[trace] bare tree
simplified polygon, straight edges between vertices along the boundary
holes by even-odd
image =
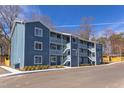
[[[114,31],[111,29],[109,28],[105,30],[103,34],[103,35],[105,38],[105,49],[104,47],[105,51],[104,49],[105,53],[105,54],[110,55],[112,53],[112,49],[110,37],[114,34]]]
[[[114,33],[116,34],[114,34],[110,37],[112,49],[112,54],[120,55],[121,56],[123,51],[122,50],[124,46],[124,42],[123,44],[124,40],[124,39],[122,35],[120,34]]]
[[[45,15],[39,14],[37,14],[33,13],[32,16],[31,20],[38,20],[42,22],[48,26],[50,26],[48,27],[54,30],[55,30],[55,27],[50,17]]]
[[[0,35],[0,43],[4,48],[5,53],[3,54],[7,54],[7,53],[10,49],[10,34],[12,29],[13,23],[14,20],[18,17],[20,10],[20,6],[10,5],[2,5],[4,6],[0,6],[0,32],[1,30]]]
[[[91,21],[94,19],[91,17],[86,17],[82,19],[82,23],[80,27],[79,33],[81,38],[83,38],[89,40],[91,35],[93,34],[91,34],[92,32],[91,25]]]
[[[5,6],[4,4],[4,6],[0,6],[0,21],[1,27],[5,34],[6,35],[10,34],[12,28],[13,22],[18,16],[18,15],[20,11],[20,7],[19,6],[9,5]],[[6,29],[7,29],[7,30],[6,31]]]

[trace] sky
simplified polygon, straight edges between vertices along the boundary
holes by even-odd
[[[24,10],[23,11],[21,15],[23,17],[31,18],[31,13],[35,13],[44,15],[49,16],[56,27],[56,28],[61,29],[68,29],[73,32],[74,30],[75,32],[77,28],[78,29],[82,21],[81,20],[82,18],[87,17],[91,17],[94,19],[91,21],[92,27],[92,29],[97,32],[98,35],[101,35],[105,29],[111,29],[116,32],[124,32],[124,6],[111,6],[95,5],[97,6],[89,5],[90,6],[86,5],[67,5],[68,6],[62,5],[64,6],[60,5],[39,5],[41,6],[36,5],[34,6],[22,6],[20,7]]]

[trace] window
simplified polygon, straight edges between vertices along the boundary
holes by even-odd
[[[42,64],[42,56],[40,55],[35,55],[34,58],[34,64]]]
[[[36,41],[34,43],[34,50],[42,50],[43,49],[43,45],[42,42]]]
[[[50,58],[51,62],[57,62],[57,56],[53,55],[51,55]]]
[[[50,49],[56,50],[57,49],[57,45],[55,44],[51,44],[50,47]]]
[[[61,50],[61,45],[57,45],[57,50]]]
[[[59,34],[57,34],[57,38],[60,39],[61,39],[61,35]]]
[[[36,27],[35,26],[35,30],[34,33],[35,31],[35,36],[37,36],[42,37],[43,35],[43,29]]]
[[[50,35],[51,37],[56,38],[57,34],[56,36],[56,33],[51,32]]]
[[[76,39],[74,38],[71,39],[73,40],[71,41],[76,42]]]
[[[83,53],[83,49],[80,48],[79,50],[82,54]]]

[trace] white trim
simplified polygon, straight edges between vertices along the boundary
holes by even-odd
[[[95,65],[97,65],[96,59],[97,55],[96,56],[97,49],[96,48],[96,44],[94,42],[95,54]]]
[[[26,32],[25,34],[26,29],[25,28],[25,23],[24,25],[24,40],[23,38],[24,42],[24,46],[23,55],[23,62],[21,66],[24,67],[25,61],[25,39],[26,35],[25,37]]]
[[[43,59],[42,55],[34,55],[34,64],[42,64],[43,63]],[[41,57],[41,63],[35,63],[35,57]]]
[[[70,34],[70,67],[73,67],[71,66],[72,64],[72,57],[71,59],[72,55],[71,53],[72,51],[72,36]]]
[[[57,62],[57,56],[58,55],[50,55],[50,62]],[[55,56],[56,60],[56,61],[51,61],[51,56]]]
[[[79,45],[79,39],[78,41],[78,50],[77,48],[78,52],[78,68],[80,65],[80,61],[79,63],[80,59],[80,53],[79,55],[80,51],[79,48],[80,50]]]
[[[49,33],[49,38],[48,36],[49,40],[48,43],[49,41],[49,66],[51,66],[50,57],[50,30]]]
[[[43,42],[39,41],[34,41],[34,50],[38,50],[42,51],[43,49]],[[37,43],[41,44],[41,49],[36,49],[35,44],[36,46],[36,42]]]
[[[34,30],[34,36],[41,37],[43,37],[43,29],[38,27],[35,27]],[[36,30],[37,28],[40,32],[41,30],[41,35],[36,34]]]

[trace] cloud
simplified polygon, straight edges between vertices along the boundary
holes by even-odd
[[[104,25],[102,26],[107,25],[113,25],[113,27],[116,26],[120,26],[118,25],[124,24],[124,22],[118,22],[114,23],[115,22],[111,23],[101,23],[91,24],[91,25],[96,26],[100,26]],[[58,27],[79,27],[81,25],[62,25],[60,26],[55,26]]]

